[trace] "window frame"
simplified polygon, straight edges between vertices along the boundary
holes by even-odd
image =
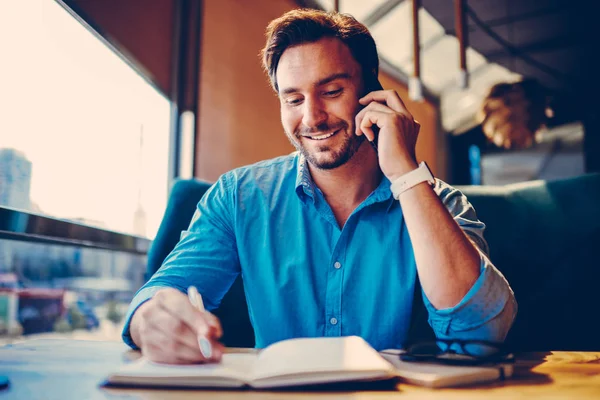
[[[197,84],[193,84],[194,90],[192,104],[185,108],[184,87],[190,83],[186,78],[189,74],[185,67],[190,65],[189,60],[193,60],[192,66],[198,71],[200,53],[199,46],[189,42],[190,38],[199,42],[201,8],[196,6],[193,17],[189,13],[191,5],[183,6],[176,0],[171,64],[173,68],[171,79],[172,87],[171,93],[165,93],[147,70],[136,59],[127,56],[127,51],[111,41],[108,35],[71,0],[54,0],[156,90],[167,98],[170,104],[170,128],[169,132],[168,183],[169,189],[181,173],[182,132],[181,115],[186,111],[192,111],[195,117],[197,113],[198,91]],[[96,227],[82,223],[37,214],[0,205],[0,239],[83,247],[125,252],[146,255],[153,240],[133,235]],[[196,150],[194,145],[192,162],[192,170],[195,163]],[[190,20],[186,18],[196,18],[197,24],[190,26]],[[197,72],[192,80],[197,83]],[[194,138],[196,134],[196,127],[194,127]],[[194,50],[189,54],[190,47]]]

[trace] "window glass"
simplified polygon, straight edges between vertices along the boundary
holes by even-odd
[[[119,340],[125,312],[135,292],[144,282],[146,256],[114,251],[4,240],[0,239],[0,345],[31,338],[59,338]]]
[[[162,217],[167,200],[170,102],[102,41],[53,0],[28,0],[0,2],[0,45],[3,60],[0,65],[0,205],[76,221],[117,231],[153,238]]]

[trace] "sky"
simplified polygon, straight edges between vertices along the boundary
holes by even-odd
[[[170,107],[169,102],[101,41],[53,0],[0,1],[0,118],[0,148],[14,148],[21,151],[32,163],[31,199],[44,213],[61,218],[82,218],[99,222],[108,229],[133,233],[133,216],[138,204],[138,188],[142,188],[141,203],[147,215],[147,235],[153,239],[163,214],[167,198],[167,172]],[[144,131],[143,151],[140,151],[140,133]]]

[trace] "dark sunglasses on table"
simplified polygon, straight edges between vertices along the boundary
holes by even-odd
[[[433,362],[456,365],[479,365],[489,363],[510,363],[514,362],[514,354],[506,352],[502,343],[493,342],[478,340],[453,340],[438,339],[431,341],[410,343],[405,347],[405,351],[399,355],[400,359],[404,361],[422,361]]]

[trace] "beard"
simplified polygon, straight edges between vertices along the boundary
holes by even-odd
[[[298,129],[292,134],[286,131],[286,135],[292,144],[304,157],[310,164],[319,169],[325,170],[329,170],[337,168],[345,164],[354,156],[365,139],[364,135],[358,136],[354,134],[354,124],[349,130],[349,124],[344,121],[332,125],[328,124],[322,124],[313,129],[302,128]],[[343,138],[338,138],[336,144],[323,144],[321,146],[317,140],[305,138],[303,135],[319,132],[331,132],[340,130],[335,136],[343,135]],[[302,140],[312,141],[315,142],[315,146],[310,146],[310,149],[303,145]]]

